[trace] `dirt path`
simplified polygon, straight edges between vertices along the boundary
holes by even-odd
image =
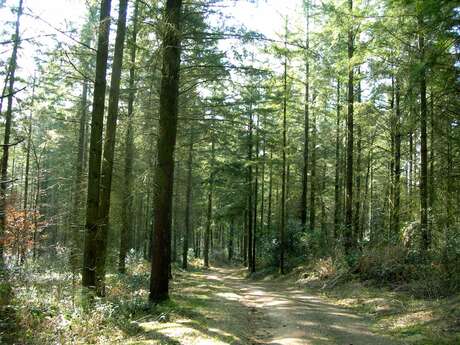
[[[252,344],[301,345],[330,345],[334,344],[347,345],[394,345],[398,344],[395,340],[373,334],[369,329],[371,325],[370,321],[347,310],[328,303],[318,297],[309,294],[289,284],[278,282],[254,282],[238,277],[239,270],[218,268],[212,271],[212,275],[223,281],[226,287],[231,288],[241,304],[249,308],[249,319],[250,325],[248,338]]]
[[[172,289],[172,303],[163,307],[166,316],[162,322],[157,318],[147,318],[135,323],[139,329],[129,341],[123,340],[119,344],[128,345],[280,345],[397,345],[400,344],[392,339],[373,334],[370,330],[371,321],[357,315],[346,309],[338,307],[293,286],[287,282],[252,281],[243,278],[245,270],[232,268],[213,268],[207,271],[177,272]]]

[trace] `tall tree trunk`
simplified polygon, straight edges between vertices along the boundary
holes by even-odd
[[[360,124],[357,124],[357,137],[356,152],[355,181],[356,186],[355,191],[356,198],[354,198],[355,208],[353,215],[353,242],[357,245],[359,244],[359,240],[361,237],[360,221],[361,215],[361,197],[362,163],[362,129]],[[359,66],[357,73],[359,77],[358,79],[357,86],[356,101],[360,104],[362,100],[361,97],[362,95],[360,75],[361,71]]]
[[[243,236],[243,247],[242,245],[243,251],[243,265],[246,266],[248,265],[248,217],[249,219],[248,215],[247,208],[243,213],[243,229],[244,227]]]
[[[272,221],[272,209],[273,189],[273,161],[272,163],[273,155],[273,149],[271,149],[270,152],[270,156],[269,161],[270,159],[269,166],[269,185],[268,196],[267,217],[267,228],[270,235],[271,235]]]
[[[72,242],[70,256],[70,260],[73,272],[76,273],[82,263],[78,261],[81,249],[81,222],[80,224],[81,216],[81,212],[83,205],[82,193],[84,192],[84,175],[85,163],[84,158],[86,149],[87,137],[87,132],[88,100],[88,81],[84,80],[82,88],[80,111],[79,131],[78,140],[78,148],[76,164],[76,170],[73,197],[74,197],[73,204],[73,210],[71,224],[72,222]]]
[[[428,232],[429,244],[432,240],[434,221],[434,214],[433,210],[435,199],[435,182],[434,165],[435,161],[434,144],[435,139],[434,110],[434,96],[431,90],[430,99],[430,143],[429,166],[429,187],[428,210]]]
[[[264,216],[265,210],[265,172],[266,150],[266,146],[265,125],[266,121],[264,116],[264,128],[262,156],[261,179],[261,193],[260,220],[260,230],[259,232],[261,236],[266,236],[265,231]]]
[[[101,0],[99,28],[96,61],[96,75],[94,87],[91,127],[88,178],[87,200],[86,211],[86,217],[82,279],[82,286],[92,292],[96,290],[97,281],[96,274],[97,257],[99,248],[98,239],[98,225],[101,169],[102,147],[103,122],[104,118],[107,66],[110,28],[110,18],[111,0]]]
[[[180,189],[180,176],[181,160],[177,160],[175,163],[175,187],[173,193],[173,213],[172,217],[173,221],[172,236],[172,262],[177,262],[177,255],[178,237],[180,236],[179,232],[179,213],[180,197],[179,193]]]
[[[427,96],[426,77],[425,56],[425,45],[423,33],[419,33],[419,40],[420,58],[422,65],[419,78],[420,96],[420,144],[421,161],[420,172],[420,221],[422,244],[421,242],[422,250],[426,253],[430,246],[428,230],[428,172],[427,149]],[[423,21],[420,17],[419,22],[420,29],[423,25]]]
[[[395,110],[394,117],[395,115],[394,126],[394,171],[393,194],[393,211],[392,222],[393,220],[392,237],[395,244],[398,241],[400,236],[400,196],[401,158],[401,130],[400,87],[400,83],[399,78],[397,78],[395,88]]]
[[[335,154],[335,172],[334,195],[334,239],[338,239],[340,230],[340,215],[342,207],[340,193],[341,195],[341,189],[340,172],[341,168],[340,155],[340,147],[341,145],[340,140],[341,136],[340,131],[340,112],[341,108],[340,103],[340,81],[338,78],[337,83],[336,120],[336,131]]]
[[[102,171],[100,187],[99,221],[98,222],[99,227],[96,237],[99,245],[96,263],[96,286],[97,294],[101,296],[105,296],[105,277],[106,267],[107,245],[109,226],[110,198],[111,192],[113,170],[117,124],[119,105],[120,86],[126,28],[126,24],[128,0],[120,0],[119,5],[119,12],[112,70],[107,119],[102,166]]]
[[[307,1],[306,5],[307,15],[307,21],[306,25],[307,29],[306,36],[306,45],[305,68],[305,85],[304,108],[304,132],[303,155],[302,185],[301,201],[300,205],[301,209],[301,221],[302,229],[306,230],[307,214],[307,206],[308,166],[308,162],[309,154],[308,150],[309,142],[309,73],[310,75],[309,66],[309,4]]]
[[[229,228],[228,249],[228,258],[229,262],[231,262],[233,258],[234,248],[234,230],[235,232],[234,225],[234,217],[232,214]]]
[[[454,167],[453,159],[452,130],[452,124],[450,119],[446,119],[446,144],[447,148],[446,167],[445,187],[447,194],[445,198],[446,216],[445,224],[444,229],[444,257],[446,257],[451,246],[451,240],[450,242],[452,228],[455,221],[454,217],[453,206],[455,192],[454,189],[454,180],[452,175]]]
[[[353,241],[357,243],[360,236],[360,219],[361,213],[360,215],[361,207],[361,171],[362,149],[362,136],[361,125],[357,125],[357,144],[356,151],[357,149],[356,172],[356,191],[355,206],[355,210],[353,216],[353,228],[354,230]]]
[[[327,225],[326,221],[327,217],[326,214],[325,195],[326,185],[327,167],[326,163],[325,163],[321,173],[320,195],[320,198],[319,198],[321,210],[320,225],[322,248],[322,252],[327,254],[329,247],[329,237]]]
[[[208,197],[207,212],[206,229],[204,241],[204,248],[203,252],[204,260],[204,267],[207,268],[209,267],[209,257],[212,238],[212,221],[213,199],[214,177],[214,171],[215,149],[215,142],[214,133],[212,133],[211,144],[211,156],[210,173],[209,184]]]
[[[253,274],[256,270],[256,245],[258,225],[257,219],[258,209],[258,195],[259,161],[259,120],[260,116],[258,114],[257,118],[256,129],[256,145],[255,149],[256,153],[255,162],[256,163],[255,170],[254,196],[253,215],[253,227],[254,229],[253,233],[252,254],[252,260],[251,271]]]
[[[33,220],[34,228],[32,241],[33,243],[32,245],[33,247],[32,251],[33,255],[33,261],[35,262],[38,256],[37,244],[38,240],[38,212],[39,208],[38,207],[40,199],[41,189],[41,170],[40,161],[39,161],[36,156],[36,170],[37,168],[36,177],[36,183],[33,213]]]
[[[311,147],[310,182],[310,213],[309,226],[311,232],[315,232],[316,224],[316,190],[317,186],[316,175],[316,141],[317,137],[316,118],[316,113],[314,112],[312,119],[312,130]]]
[[[367,222],[369,225],[370,214],[369,216],[370,210],[369,194],[370,171],[372,163],[372,147],[373,143],[371,143],[371,146],[368,153],[367,162],[366,174],[365,181],[365,194],[364,196],[362,216],[360,222],[360,236],[359,240],[363,242],[365,235],[366,231],[365,230],[365,223],[366,217],[368,218],[368,222]],[[371,228],[367,228],[367,233],[369,233]]]
[[[348,257],[351,253],[355,245],[353,239],[353,180],[353,152],[354,140],[353,136],[354,124],[353,120],[354,106],[354,79],[353,66],[354,44],[354,33],[352,28],[350,28],[348,34],[348,103],[347,126],[347,143],[346,176],[346,189],[345,222],[345,234],[344,242],[345,252]],[[353,0],[348,0],[349,9],[350,15],[353,10]]]
[[[42,194],[42,187],[46,190],[47,184],[45,179],[43,187],[41,181],[42,165],[41,163],[43,154],[44,154],[46,149],[46,145],[42,149],[41,153],[38,153],[32,141],[32,150],[34,155],[36,168],[36,178],[34,202],[33,211],[33,230],[32,247],[33,257],[34,263],[38,255],[38,249],[37,247],[39,231],[38,221],[39,219],[39,207],[40,199],[46,203],[47,201]]]
[[[125,158],[123,194],[122,205],[122,224],[120,236],[120,243],[118,269],[119,273],[126,273],[126,268],[125,264],[128,247],[128,237],[132,230],[131,220],[133,213],[132,195],[133,173],[133,158],[135,149],[134,144],[133,122],[134,110],[134,102],[136,93],[135,88],[135,69],[137,45],[139,0],[136,0],[134,9],[132,33],[131,38],[129,43],[130,47],[130,59],[129,82],[128,110],[126,119],[127,123],[127,127],[125,139]],[[149,207],[149,201],[146,206]]]
[[[191,232],[191,219],[192,197],[192,187],[193,153],[193,125],[191,121],[189,130],[190,132],[188,151],[187,170],[186,195],[185,221],[185,232],[183,240],[182,265],[182,269],[187,269],[188,265],[187,258],[188,260],[189,239]]]
[[[285,50],[284,63],[283,86],[283,118],[282,141],[282,170],[281,211],[280,218],[281,216],[280,227],[280,251],[279,270],[281,274],[285,273],[284,269],[285,263],[285,243],[286,221],[286,187],[287,159],[286,155],[287,145],[287,51],[286,53],[287,45],[287,19],[286,17],[285,39],[284,46]]]
[[[394,181],[395,163],[394,159],[395,155],[395,94],[395,79],[393,75],[391,78],[391,87],[390,110],[390,154],[388,176],[389,174],[388,185],[388,195],[386,199],[388,203],[388,207],[383,207],[387,210],[389,222],[388,230],[388,242],[392,244],[394,239],[393,237],[394,233],[393,232],[394,226],[393,222],[394,210]]]
[[[155,172],[154,227],[154,236],[152,250],[152,261],[149,298],[151,302],[157,302],[169,298],[169,272],[171,237],[171,218],[174,166],[174,150],[176,142],[179,88],[180,48],[180,29],[182,0],[166,0],[164,17],[166,26],[170,29],[165,30],[162,46],[163,58],[162,76],[160,90],[160,109],[159,134],[157,146],[158,156]]]
[[[27,144],[26,151],[25,175],[24,184],[24,194],[23,201],[24,217],[27,221],[28,194],[29,190],[29,181],[30,163],[30,159],[32,140],[32,122],[33,112],[31,108],[28,120]],[[32,95],[32,102],[31,106],[33,107],[34,100],[35,94],[35,78],[34,81]]]
[[[152,211],[151,202],[151,195],[153,194],[148,191],[147,192],[147,197],[145,211],[145,222],[144,243],[144,260],[151,260],[151,242],[152,238],[151,219],[151,209]],[[131,196],[131,204],[132,202],[132,194]],[[129,234],[127,234],[127,238],[129,238]]]
[[[410,199],[411,199],[413,187],[413,171],[414,163],[413,154],[414,150],[413,148],[414,146],[413,133],[414,132],[410,131],[408,137],[409,135],[409,160],[408,185],[408,195]]]
[[[371,243],[373,242],[374,230],[374,226],[375,222],[374,217],[374,168],[371,164],[370,167],[370,183],[369,208],[369,221],[368,225],[369,233],[369,238]]]
[[[252,198],[253,190],[253,183],[252,160],[252,155],[253,147],[252,149],[253,133],[253,124],[252,105],[250,105],[248,131],[249,129],[248,138],[248,163],[249,161],[248,170],[248,186],[247,213],[248,221],[247,234],[248,264],[248,268],[249,272],[253,271],[252,267],[253,261],[253,252],[252,248],[253,240],[253,202]]]
[[[25,165],[24,186],[23,207],[24,217],[24,221],[28,222],[29,213],[28,206],[29,202],[28,198],[29,194],[29,184],[30,162],[30,158],[32,141],[32,137],[33,125],[32,127],[33,119],[33,109],[31,109],[28,120],[27,144],[26,149],[26,161]],[[33,83],[32,97],[31,108],[33,107],[35,94],[35,88],[36,86],[35,81],[35,77]],[[21,255],[20,253],[21,259],[20,261],[22,265],[25,258],[25,245],[22,246]],[[14,178],[14,172],[13,175]]]
[[[7,104],[7,111],[5,116],[4,135],[3,148],[1,166],[0,197],[0,278],[3,273],[4,267],[4,243],[3,239],[6,227],[6,213],[8,178],[8,165],[10,142],[11,131],[13,116],[13,109],[14,87],[17,65],[17,56],[20,40],[20,21],[23,11],[23,0],[19,0],[15,30],[13,49],[9,64],[8,76],[9,78]]]

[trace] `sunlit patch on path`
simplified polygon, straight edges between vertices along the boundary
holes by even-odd
[[[179,274],[173,282],[173,300],[175,304],[170,318],[161,322],[157,320],[145,320],[137,325],[142,329],[129,345],[139,344],[148,345],[164,344],[183,345],[270,345],[349,345],[397,345],[398,341],[373,334],[369,329],[371,322],[344,308],[325,302],[320,298],[309,294],[284,282],[262,281],[253,281],[243,278],[245,272],[241,269],[213,268],[207,271]]]

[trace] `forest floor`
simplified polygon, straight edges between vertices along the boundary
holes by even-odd
[[[5,308],[0,308],[0,343],[19,345],[67,344],[78,345],[96,344],[153,345],[332,345],[460,345],[460,295],[438,300],[416,299],[407,294],[370,286],[358,281],[348,281],[329,289],[323,289],[320,281],[316,286],[299,279],[306,273],[300,268],[284,276],[259,273],[248,278],[246,268],[218,267],[202,270],[200,261],[193,264],[188,272],[174,267],[174,278],[171,282],[171,300],[152,307],[147,301],[148,292],[149,266],[148,262],[133,262],[127,275],[107,274],[107,297],[98,301],[89,314],[80,307],[78,281],[63,270],[54,269],[46,273],[39,269],[31,269],[23,274],[23,280],[13,281],[14,296]]]
[[[189,313],[178,312],[171,304],[171,316],[166,312],[162,321],[145,319],[138,321],[139,332],[129,344],[229,344],[328,345],[338,344],[345,345],[393,345],[400,344],[395,339],[371,333],[372,321],[347,308],[329,302],[315,294],[308,293],[289,281],[268,281],[262,280],[256,281],[243,278],[245,270],[232,268],[213,268],[207,271],[176,274],[173,290],[173,299],[177,306],[188,309]]]

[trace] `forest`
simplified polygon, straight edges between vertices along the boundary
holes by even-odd
[[[356,345],[459,345],[460,335],[460,0],[0,0],[0,151],[0,344],[43,344],[303,345],[351,344]]]

